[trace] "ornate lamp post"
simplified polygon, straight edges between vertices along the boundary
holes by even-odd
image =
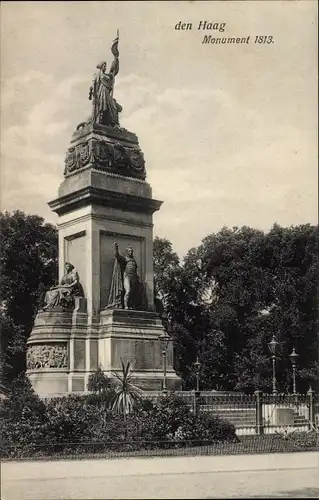
[[[200,375],[201,364],[199,360],[198,355],[194,364],[194,366],[196,377],[196,392],[199,392],[199,373]]]
[[[168,345],[171,340],[171,337],[164,332],[158,337],[158,338],[160,342],[162,352],[163,362],[163,388],[162,390],[163,394],[167,394],[167,373],[166,375],[167,367],[167,351]]]
[[[200,407],[200,398],[199,381],[199,377],[201,366],[198,356],[197,356],[193,366],[194,366],[194,369],[196,377],[196,391],[195,389],[193,404],[194,404],[193,408],[194,414],[198,416],[199,415]]]
[[[279,343],[279,342],[276,341],[275,335],[273,335],[272,339],[268,344],[269,349],[272,355],[271,357],[272,359],[272,392],[273,394],[277,394],[276,382],[276,356]]]
[[[290,359],[292,364],[293,378],[293,394],[296,394],[296,363],[298,355],[295,350],[295,348],[294,346],[292,352],[289,356]]]

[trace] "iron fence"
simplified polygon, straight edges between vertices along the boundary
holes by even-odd
[[[310,400],[309,395],[293,394],[279,394],[274,395],[264,394],[262,397],[262,423],[265,433],[281,432],[282,427],[289,428],[289,427],[296,431],[307,431],[310,427],[312,420]]]
[[[237,434],[240,435],[244,434],[247,435],[255,433],[256,421],[256,406],[255,395],[235,394],[209,394],[197,395],[197,402],[199,406],[197,413],[208,413],[214,416],[216,416],[231,423],[235,426]]]
[[[227,442],[214,442],[198,440],[174,441],[147,441],[97,442],[71,442],[49,443],[39,443],[31,447],[21,448],[10,453],[1,453],[1,461],[24,460],[51,460],[118,458],[164,456],[185,456],[232,455],[311,451],[319,451],[319,443],[318,434],[311,432],[310,434],[298,433],[288,437],[277,434],[270,434],[241,436],[237,441]]]
[[[258,391],[253,394],[235,393],[236,392],[221,393],[206,391],[182,391],[174,392],[185,400],[195,414],[207,413],[230,422],[235,426],[237,435],[272,434],[282,432],[288,428],[297,432],[303,432],[319,427],[319,395],[310,390],[307,394],[269,394]],[[153,392],[146,396],[153,400],[161,393]]]

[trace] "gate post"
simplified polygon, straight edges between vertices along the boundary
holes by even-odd
[[[194,411],[194,415],[198,416],[200,411],[200,391],[194,391],[194,401],[193,399],[194,405],[193,409]]]
[[[262,404],[263,406],[262,399],[262,391],[258,390],[255,391],[256,401],[255,399],[256,407],[256,434],[259,435],[263,434],[264,432],[263,420],[262,415]]]
[[[310,385],[308,392],[307,393],[308,403],[309,413],[308,418],[309,416],[309,429],[311,430],[313,427],[315,423],[314,409],[313,398],[314,391],[312,389]]]

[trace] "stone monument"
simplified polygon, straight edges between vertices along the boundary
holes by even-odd
[[[60,284],[46,292],[44,308],[38,312],[27,346],[27,373],[36,392],[43,396],[86,391],[88,377],[99,366],[109,376],[120,370],[120,358],[135,362],[135,384],[145,390],[160,390],[163,382],[162,353],[158,338],[163,331],[162,323],[154,307],[153,274],[153,230],[152,215],[163,203],[152,198],[152,190],[146,179],[145,161],[136,135],[120,127],[119,118],[122,107],[114,97],[115,78],[119,71],[118,33],[111,49],[114,59],[108,72],[106,62],[98,63],[89,92],[89,98],[92,102],[92,115],[76,127],[65,160],[64,179],[60,186],[57,198],[49,203],[50,208],[58,214]],[[173,368],[173,347],[170,341],[167,351],[167,389],[179,388],[181,383]]]

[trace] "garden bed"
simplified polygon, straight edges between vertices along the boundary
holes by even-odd
[[[274,434],[237,436],[235,427],[232,423],[209,414],[193,414],[184,399],[172,394],[160,396],[153,402],[138,399],[129,411],[116,407],[108,402],[108,393],[99,395],[73,396],[54,399],[48,402],[40,401],[26,378],[18,379],[9,397],[0,404],[0,457],[5,460],[102,458],[149,456],[181,456],[249,454],[319,450],[318,433],[315,428],[312,432],[297,432],[288,428]]]

